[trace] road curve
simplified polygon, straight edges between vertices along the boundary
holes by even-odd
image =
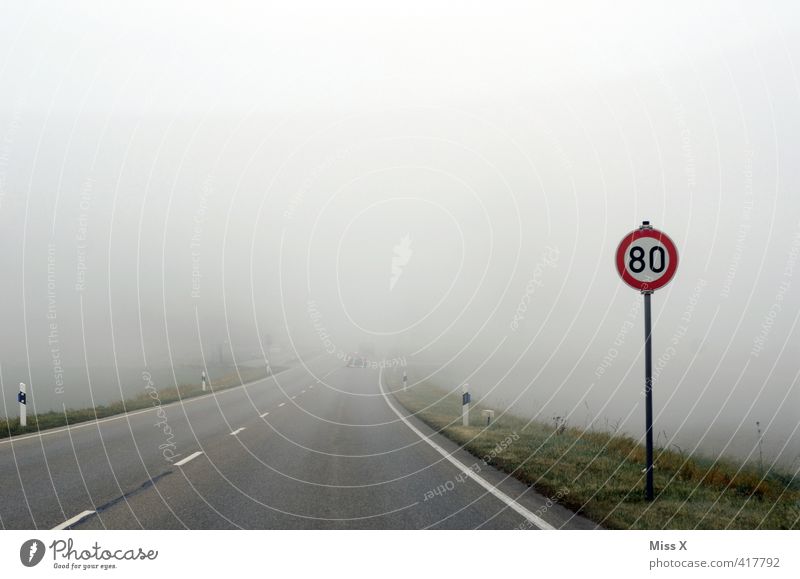
[[[305,367],[293,368],[272,377],[211,395],[64,429],[0,442],[0,524],[7,529],[185,529],[282,529],[305,528],[336,529],[412,529],[431,528],[474,529],[594,528],[594,524],[547,501],[524,485],[482,464],[479,473],[473,473],[477,459],[411,417],[383,390],[378,370],[343,367],[337,362],[318,357]]]

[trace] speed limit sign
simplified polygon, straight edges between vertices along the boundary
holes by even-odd
[[[645,353],[645,430],[646,447],[645,458],[646,463],[645,499],[651,501],[655,499],[653,468],[654,443],[653,438],[653,400],[652,355],[651,300],[653,292],[669,283],[676,271],[678,264],[678,252],[672,240],[664,233],[653,228],[648,220],[643,222],[640,228],[626,235],[619,244],[616,254],[616,265],[618,273],[625,283],[643,293],[644,309]]]
[[[649,226],[649,222],[644,222],[641,228],[635,230],[624,237],[617,248],[616,257],[617,271],[626,284],[642,292],[651,292],[665,286],[674,276],[678,263],[678,255],[676,247],[670,238],[664,233]]]

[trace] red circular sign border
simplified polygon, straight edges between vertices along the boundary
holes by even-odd
[[[651,292],[661,288],[668,284],[674,276],[679,260],[677,248],[671,239],[667,234],[655,229],[637,229],[625,236],[621,241],[617,249],[616,258],[617,272],[627,285],[642,292]],[[644,282],[637,280],[627,272],[624,261],[627,249],[634,241],[644,237],[656,238],[665,245],[669,256],[669,264],[665,273],[653,282]]]

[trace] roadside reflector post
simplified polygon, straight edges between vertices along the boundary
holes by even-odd
[[[407,385],[408,379],[406,370],[404,370],[402,379],[403,381],[403,390],[406,391],[407,389]]]
[[[624,237],[617,247],[616,256],[616,268],[621,278],[626,284],[642,293],[644,302],[645,364],[645,424],[646,466],[645,497],[648,502],[654,500],[653,429],[652,333],[651,314],[651,297],[655,290],[662,288],[674,277],[678,264],[678,253],[675,245],[668,235],[653,228],[649,221],[643,221],[641,226]]]
[[[469,386],[466,382],[462,386],[462,426],[469,426],[469,407],[471,399],[469,391]]]
[[[206,392],[207,388],[207,375],[204,369],[201,373],[201,383],[202,391]]]
[[[27,407],[26,384],[20,382],[19,387],[18,399],[19,405],[20,427],[27,427]]]
[[[493,422],[495,414],[493,410],[482,410],[482,417],[484,420],[485,425],[488,426]]]

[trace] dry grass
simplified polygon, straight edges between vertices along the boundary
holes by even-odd
[[[460,398],[456,395],[448,395],[430,385],[422,384],[407,392],[394,392],[398,401],[428,424],[479,457],[487,457],[498,442],[513,433],[519,434],[519,440],[487,461],[551,497],[564,487],[569,491],[561,501],[567,506],[608,528],[659,529],[800,529],[800,486],[795,478],[785,473],[771,472],[762,477],[757,468],[725,459],[716,462],[702,457],[689,457],[681,452],[657,448],[654,475],[657,500],[650,504],[643,497],[645,452],[637,440],[614,433],[590,431],[569,427],[557,434],[554,425],[526,421],[514,416],[502,416],[488,428],[460,426]],[[480,406],[471,407],[471,424],[480,424]]]
[[[56,428],[115,415],[136,410],[153,407],[154,399],[145,391],[134,398],[92,408],[68,409],[62,413],[53,411],[29,415],[26,428],[20,426],[19,417],[0,421],[0,438],[33,433],[52,428]],[[268,373],[263,369],[240,369],[241,381],[238,374],[230,374],[212,382],[210,387],[216,392],[266,377]],[[158,390],[158,399],[162,405],[205,394],[199,384],[192,384]]]

